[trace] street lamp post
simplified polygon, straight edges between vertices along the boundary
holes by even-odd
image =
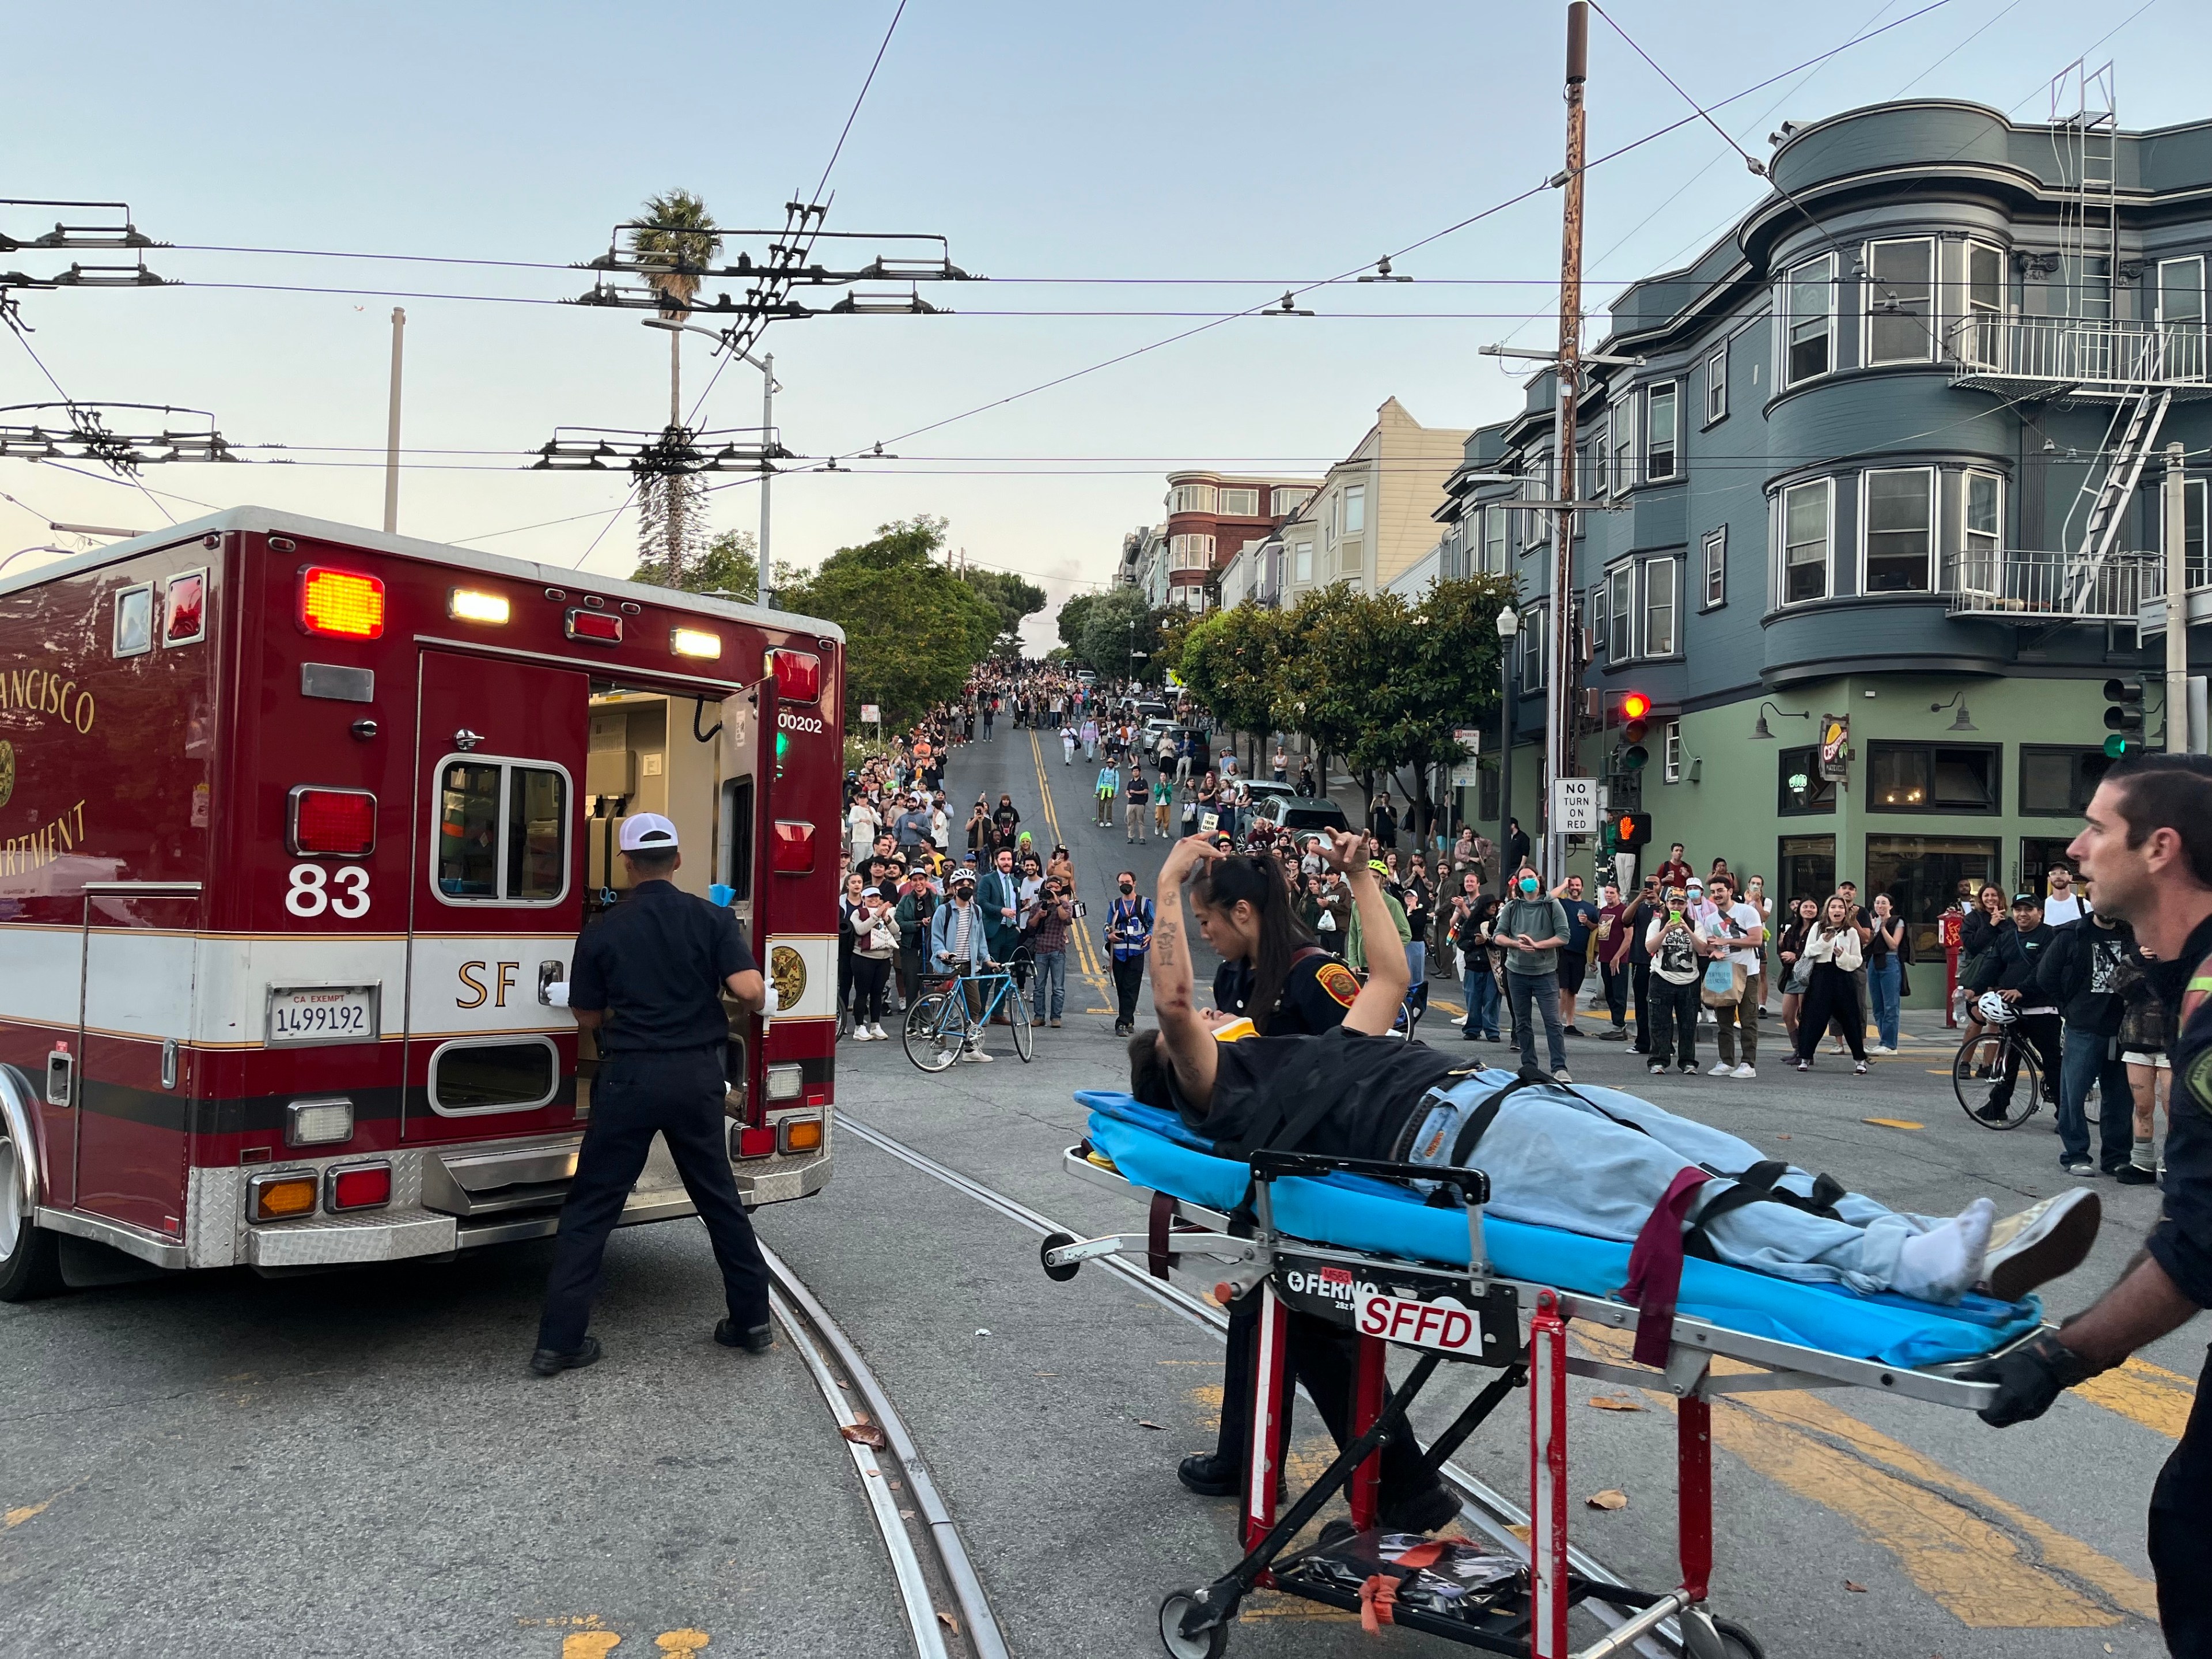
[[[760,526],[757,544],[757,604],[763,609],[773,608],[770,562],[770,483],[774,471],[768,452],[773,442],[773,397],[781,387],[773,373],[773,353],[757,358],[748,352],[736,349],[735,356],[763,374],[763,422],[762,434]],[[665,319],[643,319],[643,325],[676,333],[692,332],[715,340],[719,345],[734,349],[729,338],[720,332]],[[680,417],[680,410],[672,411],[672,424]]]
[[[1501,731],[1499,750],[1499,893],[1506,891],[1505,864],[1510,855],[1512,810],[1512,758],[1515,719],[1513,674],[1511,647],[1521,629],[1521,618],[1509,604],[1498,615],[1496,625],[1500,641]]]

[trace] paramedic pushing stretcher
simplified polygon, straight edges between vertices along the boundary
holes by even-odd
[[[2172,1084],[2162,1216],[2119,1282],[2089,1310],[1984,1369],[2002,1393],[1981,1415],[2000,1427],[2040,1417],[2063,1389],[2121,1364],[2132,1352],[2178,1328],[2212,1301],[2212,757],[2161,754],[2124,762],[2105,775],[2086,813],[2084,829],[2068,850],[2094,888],[2098,912],[2131,925],[2168,1018]],[[2208,1364],[2184,1434],[2157,1479],[2149,1503],[2148,1540],[2164,1636],[2176,1659],[2212,1659],[2212,1407],[2207,1404]]]
[[[1175,1112],[1228,1157],[1272,1146],[1337,1156],[1481,1168],[1491,1178],[1490,1214],[1680,1255],[1686,1251],[1787,1279],[1953,1304],[1978,1286],[2008,1302],[2080,1263],[2094,1238],[2099,1211],[2094,1194],[2078,1188],[2000,1223],[1985,1197],[1954,1218],[1904,1215],[1802,1170],[1765,1163],[1748,1143],[1611,1090],[1577,1093],[1531,1071],[1506,1090],[1418,1042],[1388,1036],[1409,977],[1378,888],[1345,835],[1332,856],[1351,873],[1355,900],[1373,913],[1362,925],[1374,945],[1368,978],[1340,1028],[1317,1037],[1252,1036],[1222,1043],[1193,1006],[1179,905],[1163,904],[1153,960],[1153,990],[1162,1026],[1153,1040],[1132,1042],[1132,1094],[1141,1102]],[[1393,1496],[1394,1449],[1399,1480],[1422,1481],[1417,1451],[1390,1445],[1383,1452],[1383,1525],[1433,1528],[1427,1508],[1434,1477]],[[1301,1373],[1343,1444],[1350,1370],[1340,1360],[1343,1385],[1300,1357]],[[1200,842],[1183,842],[1168,860],[1176,877],[1208,854]]]
[[[725,1139],[728,1024],[720,994],[724,991],[754,1013],[765,1007],[765,983],[730,911],[677,889],[668,878],[682,863],[674,825],[662,815],[638,812],[623,822],[619,849],[633,884],[627,896],[577,941],[570,983],[549,988],[556,1005],[568,1006],[580,1027],[599,1031],[600,1054],[589,1121],[562,1212],[532,1371],[544,1377],[595,1362],[602,1347],[586,1330],[608,1236],[645,1164],[655,1133],[660,1133],[710,1239],[724,1279],[728,1314],[713,1333],[718,1344],[761,1353],[771,1346],[766,1268],[736,1188]]]

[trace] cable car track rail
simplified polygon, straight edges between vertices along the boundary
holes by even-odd
[[[844,1332],[781,1258],[763,1243],[760,1249],[772,1276],[770,1309],[815,1382],[842,1431],[869,1422],[880,1430],[886,1444],[879,1449],[848,1436],[845,1438],[893,1569],[915,1651],[923,1659],[1009,1659],[1007,1646],[952,1516],[888,1393]],[[957,1623],[949,1630],[916,1538],[927,1547],[957,1611]],[[893,1486],[893,1474],[902,1477],[918,1526],[910,1528]]]

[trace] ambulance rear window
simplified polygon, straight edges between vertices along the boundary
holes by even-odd
[[[557,902],[568,886],[569,779],[562,769],[517,761],[471,757],[447,762],[440,772],[440,817],[434,848],[434,884],[439,896],[449,902],[541,904]]]

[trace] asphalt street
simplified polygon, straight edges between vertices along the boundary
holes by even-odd
[[[473,1253],[457,1262],[269,1281],[246,1272],[178,1278],[131,1272],[88,1247],[70,1257],[84,1287],[62,1299],[0,1309],[0,1656],[201,1654],[872,1655],[909,1651],[889,1569],[844,1444],[788,1342],[754,1358],[712,1345],[717,1281],[702,1230],[689,1220],[617,1233],[594,1328],[609,1349],[599,1367],[543,1382],[525,1373],[549,1250],[539,1243]],[[856,1341],[899,1407],[960,1528],[1015,1654],[1031,1659],[1152,1655],[1160,1596],[1214,1576],[1237,1556],[1233,1506],[1182,1492],[1174,1462],[1209,1443],[1221,1385],[1216,1338],[1108,1272],[1045,1280],[1034,1233],[849,1131],[825,1194],[760,1212],[759,1230]],[[1713,1601],[1783,1656],[2157,1655],[2142,1515],[2153,1475],[2179,1430],[2202,1355],[2191,1329],[2026,1426],[1998,1433],[1967,1414],[1857,1392],[1741,1395],[1715,1407],[1717,1551]],[[840,1048],[840,1113],[1082,1233],[1139,1226],[1133,1207],[1060,1170],[1085,1121],[1071,1094],[1126,1076],[1096,933],[1118,867],[1137,867],[1147,891],[1164,848],[1091,826],[1089,771],[1006,728],[954,759],[951,799],[1010,793],[1040,843],[1069,845],[1091,917],[1069,964],[1070,1018],[1024,1066],[994,1035],[995,1063],[926,1076],[892,1043]],[[1646,1077],[1622,1046],[1583,1041],[1571,1056],[1577,1077],[1628,1087],[1905,1208],[1949,1213],[1984,1192],[2009,1211],[2063,1185],[2047,1114],[2005,1135],[1969,1123],[1952,1097],[1941,1030],[1922,1020],[1905,1053],[1859,1079],[1832,1065],[1802,1078],[1768,1064],[1757,1081]],[[1619,1488],[1626,1508],[1573,1510],[1577,1542],[1633,1581],[1674,1583],[1673,1431],[1663,1395],[1577,1383],[1570,1445],[1575,1496]],[[1370,1650],[1356,1622],[1263,1596],[1234,1635],[1234,1654],[1337,1656]],[[2157,1194],[2100,1183],[2108,1219],[2095,1255],[2048,1297],[2063,1312],[2111,1281],[2154,1216]],[[1526,1496],[1525,1417],[1516,1398],[1459,1454],[1460,1464],[1507,1495]],[[1327,1455],[1306,1410],[1294,1464],[1304,1474]],[[1459,1043],[1443,985],[1425,1039]],[[1424,1414],[1431,1429],[1468,1391],[1461,1384]]]

